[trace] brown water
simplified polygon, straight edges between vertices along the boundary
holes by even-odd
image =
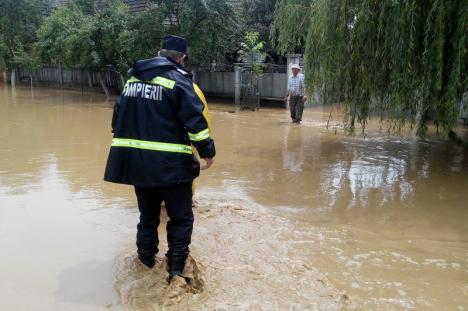
[[[134,248],[135,227],[138,216],[131,187],[101,182],[111,136],[110,129],[112,102],[99,95],[67,91],[0,87],[0,299],[3,310],[150,310],[155,309],[190,310],[408,310],[467,310],[468,304],[468,152],[432,134],[427,140],[404,137],[387,137],[371,126],[368,137],[344,137],[338,125],[327,131],[325,127],[329,111],[321,108],[307,109],[302,126],[290,125],[286,110],[263,109],[258,112],[233,112],[235,108],[225,105],[211,105],[218,154],[214,166],[198,179],[196,220],[189,271],[194,281],[190,286],[183,281],[168,286],[164,279],[164,262],[161,254],[156,268],[149,272],[135,261]],[[467,129],[460,129],[461,135],[468,140]]]

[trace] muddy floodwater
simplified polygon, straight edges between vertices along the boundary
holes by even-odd
[[[159,227],[162,243],[156,267],[150,271],[136,261],[134,243],[138,213],[132,187],[102,182],[103,171],[111,139],[110,123],[113,102],[98,94],[38,88],[11,88],[0,85],[0,305],[2,310],[370,310],[468,310],[468,150],[448,142],[431,132],[427,139],[386,136],[372,121],[367,137],[345,137],[338,123],[332,122],[329,131],[325,128],[330,108],[316,107],[305,110],[303,125],[291,125],[286,109],[262,109],[256,112],[238,111],[231,105],[211,103],[213,134],[218,152],[214,165],[197,180],[195,224],[188,270],[192,283],[178,280],[169,286],[164,280],[165,222]],[[457,132],[467,141],[468,131],[462,128]]]

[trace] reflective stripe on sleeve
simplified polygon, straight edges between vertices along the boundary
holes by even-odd
[[[200,141],[205,139],[209,137],[209,130],[208,128],[204,130],[203,130],[198,133],[195,134],[189,133],[189,137],[191,141]]]
[[[170,152],[181,153],[192,154],[191,146],[180,144],[165,143],[161,142],[147,141],[131,139],[117,138],[113,138],[111,147],[124,147],[140,149],[158,151]]]

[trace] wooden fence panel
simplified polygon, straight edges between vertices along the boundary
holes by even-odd
[[[73,86],[88,86],[88,80],[90,74],[91,77],[91,87],[101,87],[98,75],[94,73],[89,74],[86,70],[75,68],[73,69],[63,69],[63,81],[64,85]],[[55,84],[60,84],[60,72],[58,66],[52,65],[44,65],[33,71],[33,80],[36,82],[41,82]],[[109,69],[102,73],[104,81],[109,89],[119,89],[121,86],[120,77],[119,73],[111,69]],[[21,81],[29,80],[30,72],[27,68],[19,68],[18,72],[18,76]]]

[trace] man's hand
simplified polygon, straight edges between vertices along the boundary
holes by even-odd
[[[308,99],[308,97],[307,96],[303,96],[302,101],[305,103]]]
[[[207,161],[206,162],[206,164],[201,167],[201,170],[204,170],[210,168],[214,161],[214,158],[204,158],[203,160]]]

